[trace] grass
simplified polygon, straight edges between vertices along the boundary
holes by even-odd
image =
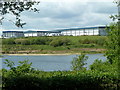
[[[25,40],[29,40],[27,41],[33,40],[34,42],[34,39],[43,39],[44,43],[45,41],[44,45],[40,44],[39,45],[37,44],[30,45],[28,44],[29,45],[15,44],[11,44],[8,39],[3,39],[3,46],[2,45],[3,53],[4,53],[19,52],[24,53],[28,51],[28,53],[41,53],[45,54],[45,53],[49,54],[60,53],[79,53],[83,52],[88,53],[103,53],[103,50],[96,51],[95,49],[105,49],[105,41],[107,41],[107,37],[105,36],[58,36],[54,37],[36,37],[20,38],[12,39],[12,40],[10,38],[11,42],[13,40],[13,42],[16,41]],[[67,45],[63,45],[65,44],[58,46],[53,46],[50,44],[52,41],[53,40],[64,40],[62,39],[68,40],[69,44]],[[8,42],[6,43],[4,43],[4,42]],[[87,48],[89,49],[84,49]],[[47,41],[48,40],[50,41]]]

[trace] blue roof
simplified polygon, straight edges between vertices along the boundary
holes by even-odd
[[[23,33],[35,33],[39,32],[50,33],[59,33],[61,31],[26,31]]]
[[[93,27],[89,27],[79,28],[74,28],[60,29],[47,31],[35,31],[31,30],[27,31],[3,31],[3,33],[35,33],[39,32],[48,33],[60,33],[61,31],[72,30],[77,30],[90,29],[102,28],[106,28],[106,26],[97,26]]]
[[[23,33],[23,31],[1,31],[4,33]]]
[[[24,31],[24,33],[36,33],[38,31],[34,31],[28,30],[30,31]]]
[[[61,31],[72,30],[78,30],[87,29],[91,29],[102,28],[106,28],[106,26],[96,26],[94,27],[90,27],[78,28],[74,28],[62,29],[57,30],[57,31]]]

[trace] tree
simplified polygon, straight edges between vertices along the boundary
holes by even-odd
[[[119,31],[117,27],[117,25],[118,24],[114,23],[110,25],[110,31],[108,31],[108,42],[106,44],[107,48],[106,55],[108,60],[110,64],[117,63],[118,56],[120,55],[118,51],[119,49],[119,37],[118,39],[119,35],[118,33]]]
[[[86,67],[82,67],[88,63],[84,62],[87,61],[88,57],[89,56],[85,56],[83,53],[82,55],[80,55],[76,57],[73,58],[72,63],[71,61],[72,67],[71,66],[72,70],[78,71],[79,70],[84,70],[85,68]]]
[[[120,77],[120,69],[119,71],[120,65],[120,1],[119,0],[115,2],[117,4],[118,8],[118,15],[113,15],[110,17],[114,20],[118,19],[118,22],[114,23],[110,26],[110,30],[108,36],[109,42],[107,44],[108,49],[106,53],[107,58],[109,62],[109,63],[114,64],[116,63],[116,65],[118,69],[118,77]]]
[[[29,0],[24,0],[24,2],[23,2],[20,0],[1,0],[0,3],[0,15],[3,17],[0,18],[0,22],[2,25],[2,21],[6,18],[4,18],[4,15],[9,14],[11,14],[15,16],[16,21],[14,21],[16,22],[12,21],[17,27],[19,27],[23,28],[23,25],[27,24],[23,22],[22,21],[20,17],[20,14],[25,11],[29,11],[38,12],[39,10],[38,9],[33,7],[34,5],[38,5],[40,2],[33,1]],[[10,21],[12,20],[8,20]]]

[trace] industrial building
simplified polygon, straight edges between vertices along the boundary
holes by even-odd
[[[88,35],[98,35],[103,36],[107,35],[106,29],[105,28],[107,27],[103,26],[98,26],[94,27],[90,27],[80,28],[76,28],[64,29],[58,30],[62,32],[60,33],[63,35],[71,36],[75,36]]]
[[[45,31],[35,30],[21,31],[3,31],[2,33],[2,37],[5,38],[10,38],[25,37],[30,37],[45,36],[80,36],[85,35],[83,36],[88,35],[88,36],[91,35],[96,35],[103,36],[107,35],[106,28],[106,26],[96,26],[92,27],[88,27],[80,28],[75,28],[61,29],[53,30],[49,31],[51,30],[47,31],[49,30]]]
[[[11,38],[24,37],[24,35],[23,31],[3,31],[2,34],[2,36],[0,37],[5,38]]]
[[[42,36],[60,36],[61,32],[59,31],[34,31],[28,30],[30,31],[25,31],[24,34],[25,37],[29,37]]]

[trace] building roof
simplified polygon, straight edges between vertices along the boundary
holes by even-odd
[[[56,31],[60,31],[73,30],[80,30],[87,29],[91,29],[102,28],[106,28],[106,26],[93,26],[95,27],[90,27],[78,28],[73,28],[63,29],[59,29]]]
[[[48,33],[60,33],[61,31],[72,30],[77,30],[90,29],[102,28],[106,28],[106,26],[88,26],[90,27],[77,28],[71,28],[63,29],[49,30],[35,30],[21,31],[16,31],[18,30],[14,31],[15,30],[11,31],[1,31],[4,33],[17,33],[15,32],[22,33],[35,33],[39,32]]]
[[[26,33],[35,33],[39,32],[50,33],[59,33],[61,31],[52,31],[54,30],[50,31],[34,31],[31,30],[23,32]]]
[[[4,33],[23,33],[23,31],[1,31]]]

